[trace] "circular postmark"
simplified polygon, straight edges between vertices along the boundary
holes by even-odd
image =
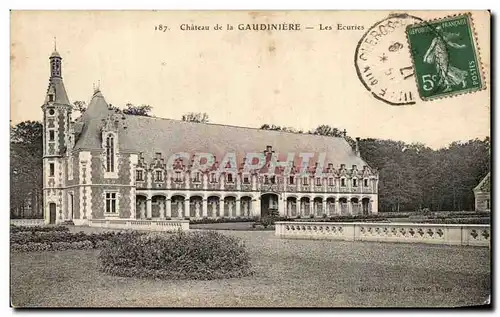
[[[417,17],[406,14],[395,14],[378,22],[368,29],[358,43],[356,48],[354,61],[358,77],[368,91],[370,91],[375,98],[388,104],[398,106],[415,104],[418,93],[414,76],[414,72],[406,37],[406,26],[422,22],[423,20]]]

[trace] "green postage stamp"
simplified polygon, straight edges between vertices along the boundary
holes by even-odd
[[[415,73],[419,95],[424,100],[428,100],[478,91],[485,87],[477,45],[475,41],[475,34],[470,14],[462,14],[446,18],[407,26],[406,31]]]

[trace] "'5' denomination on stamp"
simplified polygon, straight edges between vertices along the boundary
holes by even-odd
[[[418,90],[421,99],[427,100],[477,91],[485,88],[478,51],[476,45],[472,22],[470,14],[462,14],[442,19],[411,25],[407,27],[406,31],[415,73]]]

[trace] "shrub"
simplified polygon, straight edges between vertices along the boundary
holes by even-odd
[[[55,250],[77,249],[100,248],[104,246],[106,241],[118,236],[139,236],[144,234],[133,231],[111,231],[99,233],[86,234],[83,232],[74,233],[66,232],[32,232],[26,231],[11,234],[10,239],[12,251],[32,251]]]
[[[204,231],[187,233],[180,231],[174,234],[152,234],[141,236],[116,236],[107,243],[99,254],[100,270],[113,275],[135,277],[169,279],[196,279],[205,280],[246,276],[252,274],[249,254],[240,239],[222,234],[214,231]]]
[[[69,228],[64,226],[19,226],[11,225],[11,233],[24,232],[69,232]]]

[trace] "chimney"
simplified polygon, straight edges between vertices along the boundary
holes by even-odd
[[[358,137],[356,137],[355,142],[355,152],[356,156],[360,157],[358,156],[360,156],[359,144],[360,138]]]

